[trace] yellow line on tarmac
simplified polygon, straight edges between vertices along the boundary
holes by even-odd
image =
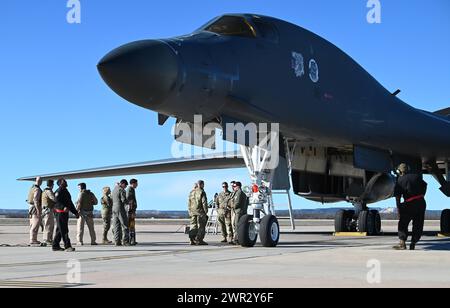
[[[333,234],[333,235],[337,237],[366,237],[368,235],[367,232],[337,232]]]
[[[436,236],[443,238],[450,238],[450,233],[440,233]]]

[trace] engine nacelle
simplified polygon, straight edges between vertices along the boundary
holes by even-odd
[[[368,183],[366,187],[365,191],[361,197],[361,200],[367,204],[374,203],[388,199],[393,197],[396,183],[395,177],[393,175],[384,173],[380,173],[373,176]]]

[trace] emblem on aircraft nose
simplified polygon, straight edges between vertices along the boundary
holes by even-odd
[[[292,67],[295,73],[296,77],[301,77],[305,74],[304,63],[304,59],[302,53],[292,52]]]
[[[319,68],[317,62],[313,59],[311,59],[309,63],[309,76],[312,82],[317,83],[319,80]]]

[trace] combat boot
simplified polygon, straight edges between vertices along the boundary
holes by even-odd
[[[34,242],[30,242],[28,246],[33,247],[40,247],[42,243],[38,241],[32,241]]]
[[[413,241],[410,245],[410,250],[415,250],[416,246],[416,243],[413,243]]]
[[[190,245],[193,246],[197,245],[196,242],[192,239],[190,239]]]
[[[75,248],[71,247],[67,248],[63,251],[68,252],[75,252]]]
[[[406,244],[406,242],[402,240],[399,241],[401,242],[397,245],[393,247],[393,249],[398,250],[405,250],[407,249]]]
[[[197,244],[199,246],[206,246],[209,244],[207,243],[202,240],[203,241],[198,241]]]
[[[222,240],[221,243],[228,243],[227,239],[226,238]]]
[[[112,241],[110,241],[106,238],[107,239],[103,239],[102,244],[107,245],[112,244]]]
[[[136,246],[137,244],[136,239],[136,235],[135,233],[131,233],[130,236],[130,245],[132,246]]]

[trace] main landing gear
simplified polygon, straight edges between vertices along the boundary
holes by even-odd
[[[375,210],[370,210],[364,205],[356,210],[339,210],[335,217],[335,232],[339,233],[352,232],[359,232],[366,233],[371,236],[381,234],[381,217],[379,211]]]
[[[440,223],[441,227],[441,234],[448,236],[450,236],[450,209],[446,209],[442,211]]]
[[[432,161],[433,162],[428,162],[428,167],[430,172],[439,184],[441,185],[440,190],[448,197],[450,197],[450,162],[448,159],[445,163],[445,178],[436,162]],[[440,224],[441,228],[441,234],[445,236],[450,236],[450,209],[446,209],[442,211],[441,216]]]

